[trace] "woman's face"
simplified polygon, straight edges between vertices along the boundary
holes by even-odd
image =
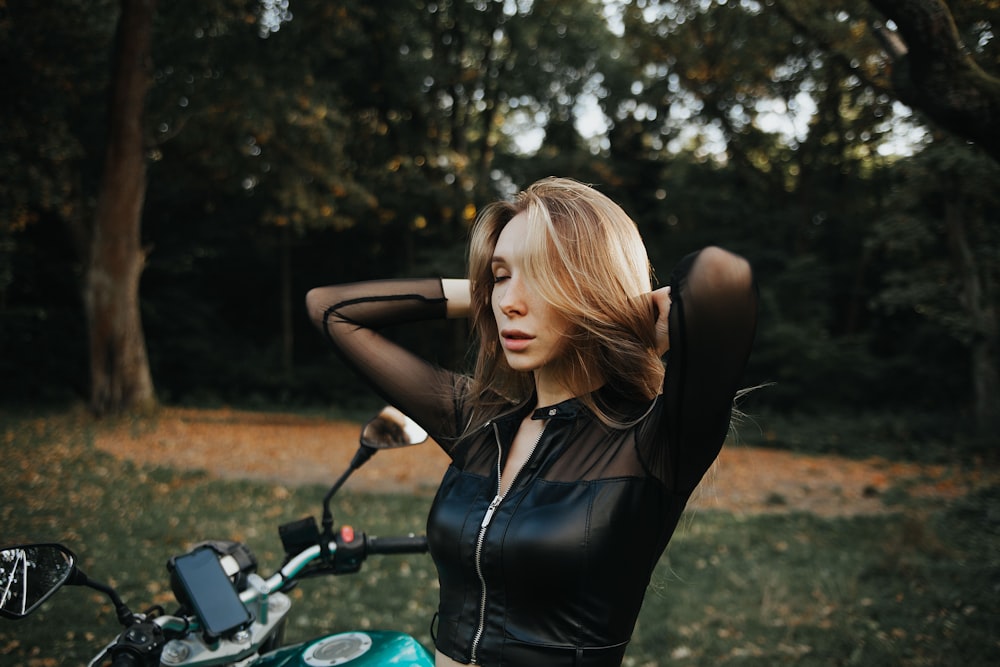
[[[569,323],[538,295],[532,284],[524,279],[523,263],[527,250],[527,215],[522,213],[512,218],[502,230],[497,242],[491,264],[494,283],[491,298],[492,307],[505,357],[511,368],[520,371],[537,371],[544,368],[562,353],[570,327]]]

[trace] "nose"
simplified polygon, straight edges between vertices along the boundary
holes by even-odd
[[[517,277],[510,277],[499,284],[494,290],[494,295],[497,301],[497,305],[500,311],[505,315],[509,317],[517,315],[523,315],[526,311],[526,303],[521,282]]]

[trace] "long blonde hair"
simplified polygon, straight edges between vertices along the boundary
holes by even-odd
[[[472,322],[479,344],[473,383],[477,413],[486,419],[530,397],[533,390],[532,375],[509,368],[501,348],[491,304],[493,281],[491,262],[501,230],[514,216],[525,212],[528,221],[527,246],[531,249],[524,261],[525,277],[543,300],[571,323],[571,338],[560,364],[564,385],[609,425],[619,423],[596,404],[590,391],[603,383],[621,395],[638,400],[652,400],[662,388],[663,365],[656,350],[653,305],[645,295],[651,291],[652,272],[644,245],[634,222],[617,204],[595,189],[571,179],[549,178],[536,182],[511,201],[496,202],[484,208],[474,224],[469,249],[469,276],[472,292]]]

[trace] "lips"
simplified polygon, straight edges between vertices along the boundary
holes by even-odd
[[[534,337],[520,330],[504,330],[500,332],[505,348],[510,351],[520,351],[526,347]]]

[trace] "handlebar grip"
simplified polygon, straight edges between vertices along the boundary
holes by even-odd
[[[382,538],[371,536],[367,537],[367,554],[389,554],[426,553],[428,550],[427,540],[426,536],[421,535],[417,536],[411,535],[410,536],[390,537],[382,537]]]

